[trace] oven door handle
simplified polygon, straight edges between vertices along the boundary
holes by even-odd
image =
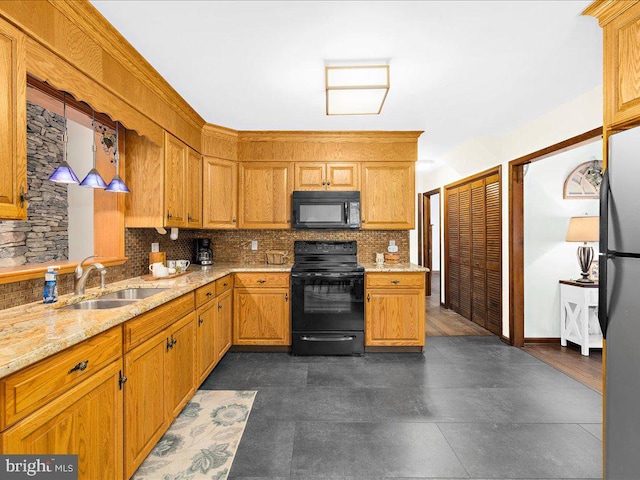
[[[323,272],[298,272],[296,273],[291,273],[291,277],[296,278],[320,278],[341,279],[360,278],[364,277],[364,272],[335,273]]]
[[[324,336],[322,337],[304,335],[300,337],[302,341],[319,342],[324,342],[347,341],[352,341],[356,339],[356,336],[350,335],[352,336]]]

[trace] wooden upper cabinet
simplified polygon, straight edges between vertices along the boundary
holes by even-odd
[[[212,157],[205,156],[203,162],[203,228],[218,229],[237,229],[237,175],[238,167],[236,162]]]
[[[292,168],[289,162],[272,162],[262,163],[242,162],[239,167],[239,206],[238,227],[246,229],[285,229],[290,228],[291,220],[291,197],[292,185],[291,172]]]
[[[187,223],[187,215],[186,208],[187,190],[185,187],[187,184],[187,157],[188,149],[180,140],[165,132],[165,203],[166,217],[165,226],[172,227],[184,227]]]
[[[0,179],[0,220],[11,219],[26,220],[27,214],[27,205],[24,197],[27,191],[27,183],[26,172],[27,168],[26,149],[26,43],[25,36],[19,31],[4,21],[0,20]]]
[[[607,128],[640,123],[640,3],[615,1],[617,2],[595,2],[586,9],[584,13],[597,17],[603,29],[604,38],[603,45],[604,71],[603,82],[604,104],[604,121]]]
[[[187,199],[186,203],[187,213],[187,228],[202,228],[202,178],[203,161],[201,155],[189,147],[187,159]]]
[[[413,162],[366,162],[361,165],[362,176],[361,199],[362,223],[361,228],[371,230],[398,230],[413,229],[415,225],[415,168]]]
[[[294,190],[359,190],[359,167],[358,163],[348,163],[300,162],[294,164],[295,177],[294,184]]]

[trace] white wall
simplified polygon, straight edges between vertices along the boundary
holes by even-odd
[[[472,139],[457,147],[442,158],[441,167],[433,171],[425,171],[417,168],[416,184],[421,192],[432,190],[495,166],[502,165],[502,208],[503,242],[502,246],[503,262],[502,268],[503,286],[503,336],[509,336],[509,317],[508,198],[508,162],[593,129],[602,126],[602,108],[603,100],[601,86],[579,96],[571,102],[561,105],[529,123],[501,136],[477,138]],[[413,254],[416,244],[412,237],[412,258],[417,258],[417,254]],[[441,277],[445,275],[443,261]],[[425,158],[419,152],[419,158]],[[441,293],[444,299],[444,287]]]
[[[441,256],[440,247],[440,194],[431,195],[431,213],[432,235],[432,271],[440,271],[440,254]]]
[[[69,260],[80,260],[94,254],[94,192],[92,188],[82,187],[71,183],[68,187],[68,206]],[[67,160],[81,182],[93,165],[92,136],[93,130],[68,119],[68,139]]]
[[[563,199],[563,187],[565,179],[578,165],[596,158],[601,160],[602,150],[602,140],[529,164],[524,183],[524,263],[525,267],[524,284],[525,291],[524,314],[525,337],[560,338],[560,309],[558,280],[580,278],[580,270],[576,256],[577,247],[581,244],[565,242],[565,238],[570,217],[587,214],[598,216],[599,203],[598,199]],[[597,241],[591,245],[597,256],[598,246]]]

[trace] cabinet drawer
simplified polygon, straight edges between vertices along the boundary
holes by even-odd
[[[124,350],[125,352],[138,345],[162,330],[177,320],[194,310],[194,294],[191,292],[169,302],[126,322],[124,326]]]
[[[122,353],[122,328],[118,326],[84,341],[9,376],[0,383],[0,389],[4,406],[1,425],[2,430],[26,416],[92,375],[108,364],[121,357]]]
[[[233,282],[231,274],[226,276],[221,278],[217,280],[216,281],[216,293],[218,296],[230,289],[233,288]]]
[[[207,302],[215,298],[216,294],[216,283],[217,282],[213,281],[208,284],[198,288],[195,292],[195,302],[196,308],[198,308]]]
[[[403,287],[424,288],[425,284],[425,273],[421,272],[414,272],[408,273],[404,272],[400,273],[383,273],[366,273],[366,287],[370,288],[387,287],[395,287],[393,286]]]
[[[262,273],[235,273],[235,287],[263,287],[267,288],[278,287],[289,287],[289,273],[283,273],[266,272]]]

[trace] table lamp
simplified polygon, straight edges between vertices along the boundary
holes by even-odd
[[[576,281],[582,283],[595,283],[589,277],[589,270],[593,259],[594,253],[593,248],[586,243],[599,241],[599,216],[582,216],[580,217],[572,217],[570,220],[566,237],[566,242],[585,242],[577,248],[577,255],[582,277]]]

